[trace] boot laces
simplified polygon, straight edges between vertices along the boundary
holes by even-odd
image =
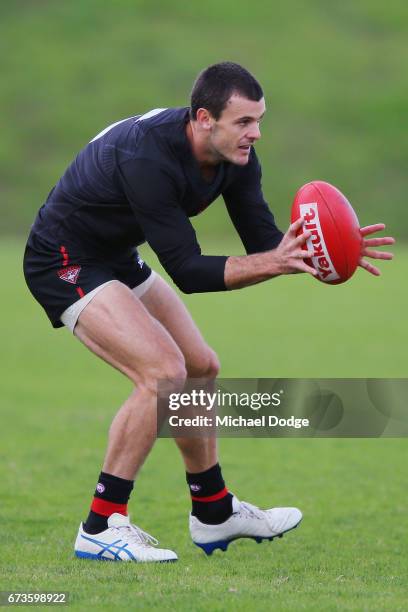
[[[121,526],[116,528],[121,532],[121,536],[125,538],[127,541],[132,542],[144,546],[158,546],[158,540],[134,524],[129,525]],[[125,533],[124,535],[123,530]]]
[[[265,519],[265,512],[256,506],[247,502],[240,502],[240,512],[247,516],[251,518],[261,519]]]

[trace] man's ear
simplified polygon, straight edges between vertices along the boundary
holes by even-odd
[[[200,128],[207,131],[211,130],[212,127],[215,121],[213,117],[209,111],[207,109],[203,108],[199,108],[196,113],[196,120],[199,125]]]

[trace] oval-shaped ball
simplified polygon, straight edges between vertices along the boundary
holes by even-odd
[[[292,207],[291,218],[292,223],[301,216],[306,219],[302,229],[299,234],[308,229],[312,234],[303,249],[314,250],[314,258],[304,260],[310,265],[314,267],[318,273],[318,280],[330,284],[339,284],[348,280],[355,273],[361,254],[362,240],[358,218],[347,198],[335,186],[323,181],[313,181],[300,188],[296,194]]]

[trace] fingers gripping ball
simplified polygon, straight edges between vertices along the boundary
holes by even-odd
[[[305,220],[303,227],[299,232],[310,231],[311,235],[302,248],[306,250],[314,250],[314,256],[310,259],[304,259],[307,263],[315,268],[318,274],[317,279],[328,284],[339,284],[345,282],[354,274],[361,256],[362,240],[358,219],[352,207],[344,195],[336,188],[330,184],[322,181],[314,181],[304,185],[297,192],[292,206],[291,219],[292,223],[302,216]]]

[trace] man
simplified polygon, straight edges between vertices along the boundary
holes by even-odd
[[[48,196],[33,225],[25,255],[25,274],[30,290],[46,311],[54,327],[67,326],[83,344],[130,379],[136,388],[112,421],[107,451],[87,520],[80,526],[75,545],[76,555],[84,558],[147,561],[175,561],[178,555],[169,550],[155,548],[156,540],[128,521],[127,504],[136,475],[156,439],[157,380],[166,380],[171,387],[188,377],[215,379],[219,369],[218,358],[205,342],[178,295],[139,258],[135,247],[147,240],[176,285],[186,293],[230,290],[244,287],[284,274],[316,272],[303,261],[310,254],[301,249],[310,233],[295,237],[304,220],[295,221],[283,236],[262,196],[260,167],[253,146],[260,137],[259,125],[266,109],[261,86],[250,73],[237,64],[226,62],[207,67],[199,76],[193,88],[190,108],[159,109],[115,123],[96,136],[80,153]],[[214,438],[176,439],[183,457],[192,499],[190,530],[194,542],[210,554],[214,548],[226,548],[229,542],[239,537],[251,537],[259,541],[279,536],[297,526],[303,516],[297,508],[276,508],[265,511],[237,499],[224,486]],[[230,216],[248,254],[241,257],[203,256],[189,219],[211,204],[219,195],[223,196]],[[389,260],[391,254],[367,250],[373,246],[393,243],[391,238],[364,239],[362,255]],[[360,265],[377,276],[379,271],[362,258]],[[363,229],[364,236],[385,226],[378,225]]]

